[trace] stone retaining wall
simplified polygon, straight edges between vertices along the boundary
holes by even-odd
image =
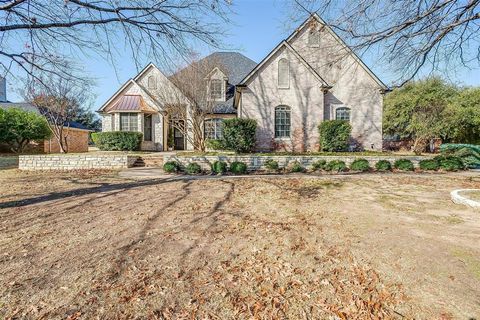
[[[264,165],[265,162],[270,159],[277,161],[280,168],[287,167],[290,162],[297,161],[302,164],[305,168],[309,168],[312,164],[314,162],[322,159],[328,162],[332,160],[343,160],[348,167],[355,159],[367,159],[372,167],[380,160],[386,160],[390,161],[392,165],[398,159],[408,159],[412,161],[415,167],[417,167],[420,160],[431,158],[433,156],[292,156],[255,156],[241,155],[237,156],[233,155],[205,156],[187,156],[165,155],[164,158],[164,162],[171,161],[177,161],[184,166],[191,162],[196,162],[205,170],[210,170],[210,165],[215,161],[219,160],[227,162],[229,164],[235,161],[244,162],[248,167],[247,171],[252,171],[266,169]]]
[[[122,169],[132,167],[138,156],[118,155],[99,155],[77,154],[68,154],[66,155],[31,155],[19,156],[19,169],[24,170],[74,170],[97,169]]]
[[[0,169],[13,168],[19,167],[18,166],[18,156],[0,156]]]

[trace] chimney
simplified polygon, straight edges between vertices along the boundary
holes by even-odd
[[[6,82],[6,79],[1,77],[0,78],[0,102],[7,102]]]

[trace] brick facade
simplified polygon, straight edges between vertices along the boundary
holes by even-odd
[[[88,152],[88,147],[89,131],[69,128],[64,128],[64,133],[67,137],[68,153],[75,153]],[[44,146],[43,151],[46,153],[60,153],[60,146],[58,143],[56,138],[52,136],[52,138],[44,141]]]

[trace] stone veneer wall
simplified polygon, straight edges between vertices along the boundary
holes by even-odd
[[[248,167],[247,171],[252,171],[266,169],[264,165],[265,162],[270,159],[277,161],[280,168],[286,167],[290,162],[297,161],[301,163],[305,168],[309,168],[313,162],[322,159],[328,162],[332,160],[343,160],[348,166],[356,159],[367,159],[372,167],[380,160],[389,160],[392,164],[398,159],[408,159],[412,161],[415,167],[417,167],[420,160],[431,158],[431,156],[397,156],[393,157],[387,156],[292,156],[257,156],[239,155],[199,156],[187,156],[165,155],[164,158],[164,163],[168,161],[177,161],[184,166],[191,162],[196,162],[205,170],[210,170],[210,165],[215,161],[219,160],[227,162],[229,164],[235,161],[244,162]]]
[[[137,160],[138,156],[118,155],[120,154],[111,155],[107,154],[103,155],[73,154],[69,154],[65,155],[29,155],[19,156],[19,169],[24,170],[74,170],[97,169],[122,169],[132,167],[134,162]]]

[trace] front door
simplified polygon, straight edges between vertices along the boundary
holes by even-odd
[[[182,131],[177,128],[174,128],[173,132],[174,138],[174,149],[177,150],[184,150],[185,148],[185,139],[183,134]]]

